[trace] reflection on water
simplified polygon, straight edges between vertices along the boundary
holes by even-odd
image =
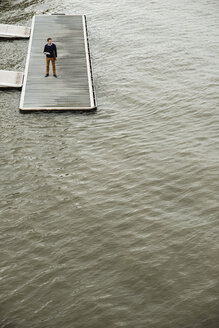
[[[62,0],[64,1],[7,1],[0,2],[0,22],[30,25],[32,15],[59,12],[70,14],[87,14],[94,74],[99,106],[95,114],[50,113],[20,114],[18,110],[20,91],[0,91],[1,139],[0,165],[1,171],[1,233],[0,328],[40,327],[67,328],[77,327],[184,328],[217,328],[219,323],[218,308],[218,223],[215,217],[218,211],[217,186],[218,160],[217,138],[218,76],[218,2],[201,0],[197,2],[173,0],[162,1],[127,1],[107,2]],[[28,40],[0,40],[0,69],[24,70]]]

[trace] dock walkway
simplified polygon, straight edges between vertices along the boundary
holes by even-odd
[[[90,110],[96,108],[96,102],[94,89],[87,32],[86,17],[79,15],[35,15],[33,19],[30,39],[24,75],[24,79],[19,109],[22,111],[43,110]],[[44,46],[50,36],[57,47],[58,57],[56,63],[56,69],[58,78],[53,77],[52,70],[50,66],[50,76],[45,79],[45,56],[43,53]]]

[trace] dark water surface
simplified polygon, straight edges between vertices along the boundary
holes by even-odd
[[[218,153],[219,29],[219,4],[218,0],[116,1],[30,0],[0,1],[0,22],[30,26],[32,15],[59,12],[70,14],[87,14],[95,82],[99,107],[95,114],[45,113],[22,115],[18,110],[20,91],[0,91],[0,122],[1,126],[0,159],[1,180],[0,263],[0,328],[106,328],[219,328],[219,291],[218,196]],[[0,40],[0,69],[23,71],[28,45],[27,40],[7,41]]]

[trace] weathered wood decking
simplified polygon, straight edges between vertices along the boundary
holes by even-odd
[[[87,34],[86,20],[86,16],[52,15],[38,15],[33,18],[31,34],[24,76],[24,80],[20,104],[20,111],[45,110],[90,110],[96,108],[96,103],[93,82]],[[53,42],[57,47],[58,57],[56,62],[57,78],[53,77],[52,70],[50,66],[50,76],[45,79],[45,64],[46,60],[43,54],[44,46],[48,37],[51,37]]]

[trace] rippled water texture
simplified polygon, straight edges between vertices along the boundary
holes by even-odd
[[[218,54],[219,4],[217,0],[118,1],[28,0],[0,1],[0,22],[30,26],[33,14],[64,12],[68,14],[87,14],[94,75],[98,101],[98,111],[92,114],[53,113],[19,114],[20,91],[0,91],[1,160],[0,285],[0,328],[112,328],[116,327],[139,328],[219,328],[219,291],[218,200],[217,196],[218,178],[218,124],[219,58]],[[6,41],[0,40],[0,69],[24,70],[28,40]]]

